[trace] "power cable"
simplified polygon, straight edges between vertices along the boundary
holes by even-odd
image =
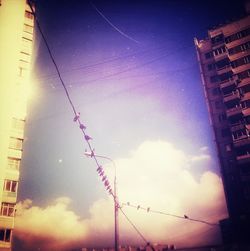
[[[75,122],[77,121],[82,132],[84,136],[85,141],[86,141],[88,146],[91,153],[91,156],[94,160],[97,166],[97,171],[99,174],[99,176],[103,177],[102,180],[103,181],[106,188],[112,196],[115,200],[116,199],[115,195],[110,186],[107,178],[102,167],[99,163],[97,158],[94,153],[94,150],[91,145],[89,141],[91,138],[85,132],[86,127],[81,123],[80,118],[80,114],[76,112],[75,106],[74,105],[63,80],[60,73],[59,69],[56,63],[47,41],[43,33],[38,20],[37,19],[35,13],[31,4],[29,0],[28,3],[36,22],[38,28],[40,32],[45,43],[47,49],[49,53],[51,59],[55,67],[61,83],[63,86],[66,95],[70,105],[72,108],[73,112],[75,116],[73,120]],[[119,206],[120,209],[123,214],[130,223],[147,244],[149,243],[140,232]],[[153,247],[152,250],[154,251]]]
[[[186,220],[197,222],[205,224],[212,226],[219,226],[219,224],[215,223],[213,223],[202,220],[191,218],[188,216],[184,214],[183,216],[173,214],[160,211],[154,210],[153,210],[149,207],[143,207],[139,205],[133,205],[128,202],[126,203],[122,203],[122,206],[126,206],[130,207],[135,208],[138,210],[140,209],[144,210],[148,212],[164,215],[173,217],[181,219]]]
[[[68,73],[69,72],[83,70],[98,66],[105,64],[110,63],[117,61],[121,59],[123,59],[136,56],[139,55],[147,53],[151,53],[152,51],[161,50],[165,48],[166,48],[166,46],[162,46],[160,47],[154,48],[137,52],[130,54],[120,56],[116,57],[111,57],[95,63],[91,63],[86,65],[80,66],[67,70],[64,71],[64,73]],[[42,76],[35,78],[38,79],[45,79],[57,77],[57,74],[51,74],[49,75]]]
[[[162,71],[157,72],[153,73],[142,74],[127,76],[121,77],[117,79],[118,78],[114,78],[114,80],[120,80],[136,78],[145,77],[153,77],[166,74],[172,74],[170,75],[180,72],[187,71],[193,69],[196,64],[192,64],[194,65],[188,67],[177,69]],[[90,84],[92,80],[86,81],[81,81],[81,77],[80,79],[80,82],[69,82],[68,86],[71,87],[76,86],[80,84]],[[53,85],[54,87],[52,91],[61,90],[56,88],[56,87],[60,85]],[[102,80],[100,79],[99,79],[97,80]],[[112,81],[112,78],[111,79]]]
[[[151,243],[146,240],[146,239],[135,225],[129,218],[125,213],[119,205],[119,208],[122,213],[126,219],[140,236],[146,244],[146,246],[150,246],[153,251],[155,251],[154,247],[151,245]]]
[[[114,194],[110,186],[109,187],[109,182],[107,176],[106,176],[102,167],[99,163],[98,160],[94,154],[94,148],[91,146],[90,141],[92,138],[85,133],[86,127],[81,121],[80,118],[80,113],[77,112],[72,100],[70,96],[66,86],[61,76],[59,69],[52,53],[49,47],[48,43],[42,30],[40,24],[38,20],[31,4],[29,0],[28,2],[29,6],[35,19],[38,29],[45,43],[45,45],[49,53],[49,55],[54,65],[59,78],[65,92],[67,98],[72,109],[74,114],[74,118],[73,120],[74,122],[78,122],[80,130],[81,130],[84,136],[84,138],[88,146],[91,153],[93,153],[93,158],[97,166],[97,172],[103,176],[102,180],[110,194],[114,197]]]

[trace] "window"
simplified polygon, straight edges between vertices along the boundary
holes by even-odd
[[[228,49],[228,51],[229,55],[233,55],[239,53],[239,52],[243,52],[249,49],[250,49],[250,41],[249,41],[245,43],[237,46],[230,49]]]
[[[26,10],[25,13],[25,17],[30,18],[28,19],[33,19],[33,15],[32,12],[30,12]]]
[[[22,150],[22,146],[23,140],[18,138],[10,137],[9,146],[9,148],[13,149]]]
[[[18,182],[17,181],[9,180],[5,180],[4,183],[4,191],[11,192],[17,192],[17,186]]]
[[[3,201],[1,208],[1,215],[4,216],[14,216],[15,212],[15,204],[13,203],[4,203]]]
[[[229,43],[238,39],[248,36],[250,33],[250,28],[246,29],[231,35],[225,38],[225,43]]]
[[[0,229],[0,241],[9,242],[10,242],[11,236],[11,229]]]
[[[233,73],[232,71],[227,71],[229,72],[226,72],[220,75],[219,76],[220,81],[225,81],[230,79],[231,77],[232,79]]]
[[[22,130],[24,129],[25,121],[20,119],[14,118],[12,118],[12,127],[13,129]]]
[[[19,170],[20,165],[20,161],[22,160],[16,158],[8,157],[8,168],[16,170]]]
[[[229,58],[226,58],[221,60],[217,62],[216,63],[216,68],[219,69],[225,68],[226,66],[230,65],[230,63]]]
[[[237,74],[239,79],[242,80],[250,77],[250,69],[247,70],[242,72],[241,72]]]
[[[33,33],[33,26],[27,25],[29,24],[24,24],[23,31],[31,34]]]
[[[212,58],[213,54],[211,50],[210,52],[205,53],[205,58],[208,59]]]
[[[218,48],[214,50],[213,49],[213,53],[216,57],[217,56],[221,54],[226,52],[226,48],[227,47],[223,46]]]
[[[244,137],[248,136],[247,135],[247,133],[245,129],[241,130],[239,130],[232,133],[233,137],[234,140]]]
[[[224,41],[224,35],[222,34],[220,34],[216,36],[211,38],[211,41],[213,45],[221,43],[225,42]]]
[[[246,64],[250,63],[250,55],[248,55],[248,56],[240,58],[240,59],[235,60],[231,62],[232,68],[235,68],[240,66]]]

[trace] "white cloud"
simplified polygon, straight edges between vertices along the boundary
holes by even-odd
[[[189,166],[198,161],[201,165],[209,159],[209,155],[202,153],[196,156],[191,156],[177,149],[171,143],[160,141],[147,141],[142,144],[127,158],[115,160],[117,166],[118,190],[120,203],[128,201],[132,204],[148,207],[168,213],[182,216],[186,214],[190,217],[212,222],[216,222],[226,216],[225,202],[221,179],[213,172],[204,172],[197,181]],[[46,237],[54,240],[54,242],[69,243],[73,241],[82,240],[83,245],[112,245],[113,233],[113,205],[112,198],[98,200],[89,207],[90,217],[86,219],[81,219],[72,211],[68,209],[70,201],[66,198],[60,198],[53,205],[41,208],[32,205],[31,201],[27,200],[19,204],[18,216],[16,222],[17,236],[28,240],[27,236]],[[153,242],[172,243],[179,245],[188,245],[212,243],[219,240],[219,228],[159,214],[154,214],[124,206],[124,210],[149,241]],[[120,213],[120,226],[121,242],[129,241],[134,244],[139,238]],[[113,177],[114,170],[109,164],[106,171],[109,177]]]

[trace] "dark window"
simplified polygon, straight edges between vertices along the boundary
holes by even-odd
[[[228,49],[228,51],[229,55],[233,55],[240,52],[246,51],[246,50],[250,49],[250,41],[249,41],[245,43],[237,46],[230,49]]]
[[[245,117],[244,118],[246,124],[250,124],[250,116],[247,116]]]
[[[235,68],[240,66],[246,64],[250,63],[250,55],[248,55],[248,56],[240,58],[240,59],[235,60],[231,62],[232,68]]]
[[[249,78],[250,76],[250,69],[249,69],[245,71],[243,71],[237,74],[239,79],[242,80],[246,78]]]
[[[0,229],[0,241],[9,242],[10,242],[11,232],[11,230],[9,229]]]
[[[248,36],[250,33],[250,28],[246,29],[231,35],[225,38],[225,43],[229,43],[238,39]]]
[[[250,100],[245,100],[247,101],[243,101],[241,104],[241,105],[243,109],[248,108],[250,108]]]
[[[216,36],[211,38],[211,41],[213,45],[221,43],[225,42],[224,41],[224,35],[222,34],[220,34]]]
[[[234,72],[231,71],[224,73],[220,75],[219,76],[220,81],[224,81],[228,80],[232,77],[233,73]]]
[[[217,62],[216,63],[216,68],[219,69],[225,68],[226,66],[230,65],[230,63],[229,58],[226,58],[221,60]]]
[[[15,210],[15,204],[13,203],[2,203],[1,210],[1,215],[6,216],[14,216]]]
[[[233,139],[236,139],[244,137],[248,134],[247,133],[245,129],[241,129],[243,130],[239,130],[232,133],[233,137]]]
[[[5,180],[4,183],[4,191],[9,192],[17,192],[17,186],[18,182],[13,180]]]

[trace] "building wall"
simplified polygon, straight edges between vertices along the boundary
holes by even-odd
[[[208,31],[208,38],[199,41],[195,38],[195,42],[200,68],[201,76],[210,117],[210,122],[213,129],[215,142],[217,147],[228,210],[230,218],[230,222],[233,222],[234,228],[240,230],[247,230],[243,226],[249,224],[250,216],[250,15],[239,20],[216,28]]]
[[[11,238],[14,226],[15,204],[16,204],[19,178],[19,168],[22,155],[22,148],[24,136],[24,129],[26,114],[27,97],[29,90],[29,79],[31,56],[33,40],[33,31],[34,19],[30,9],[25,0],[1,0],[0,5],[0,96],[0,185],[0,250],[10,250],[11,246]]]

